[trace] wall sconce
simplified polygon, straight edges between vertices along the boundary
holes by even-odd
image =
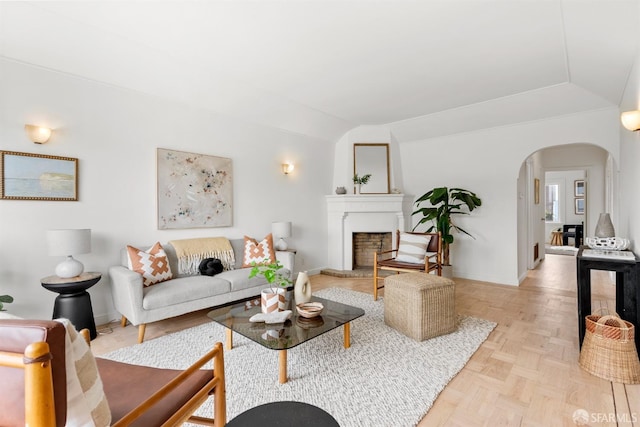
[[[28,124],[25,124],[25,129],[28,136],[31,141],[37,144],[41,144],[46,143],[49,139],[52,133],[52,129]]]
[[[631,131],[636,131],[640,130],[640,110],[632,110],[634,111],[629,111],[621,113],[621,122],[625,128]]]
[[[294,170],[294,165],[290,163],[283,163],[282,166],[282,170],[285,175],[287,175]]]

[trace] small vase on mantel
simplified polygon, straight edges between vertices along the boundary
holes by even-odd
[[[598,220],[595,230],[595,236],[599,238],[615,237],[615,230],[610,217],[609,213],[601,213]]]

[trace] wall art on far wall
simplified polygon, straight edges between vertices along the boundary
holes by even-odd
[[[583,180],[575,180],[574,183],[574,196],[579,197],[584,197],[585,195],[585,181]]]
[[[196,228],[223,227],[232,225],[232,160],[228,158],[157,148],[157,185],[158,229],[173,229]]]
[[[580,215],[585,213],[585,199],[583,198],[576,198],[575,201],[575,213],[576,215]]]
[[[73,201],[78,201],[78,159],[74,158],[6,151],[0,151],[0,174],[1,178],[0,191],[0,199],[17,200]]]

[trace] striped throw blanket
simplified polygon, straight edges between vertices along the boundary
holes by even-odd
[[[204,238],[173,240],[168,242],[174,247],[178,261],[178,269],[180,274],[199,274],[198,268],[201,261],[207,258],[217,258],[221,260],[225,271],[234,269],[235,263],[235,256],[230,242],[227,238],[221,237],[215,237],[211,238]]]

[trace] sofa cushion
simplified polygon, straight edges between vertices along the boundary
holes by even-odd
[[[144,289],[143,304],[143,308],[147,310],[162,308],[176,304],[197,300],[227,293],[230,291],[230,284],[228,281],[218,278],[222,275],[214,276],[192,276],[172,279]]]
[[[173,278],[172,273],[167,256],[160,243],[156,242],[152,247],[145,251],[131,246],[127,246],[128,258],[128,268],[141,274],[143,278],[143,286],[150,286]]]
[[[272,263],[276,261],[275,250],[274,252],[272,235],[270,232],[264,239],[259,242],[253,238],[248,236],[244,236],[244,242],[243,261],[242,268],[251,267],[253,263],[259,264],[266,263]]]

